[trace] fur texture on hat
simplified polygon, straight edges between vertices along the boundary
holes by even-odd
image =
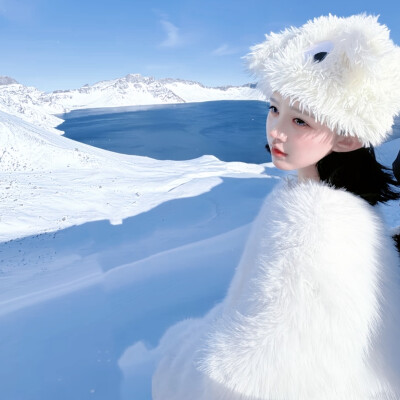
[[[331,15],[318,17],[299,28],[292,27],[277,34],[266,35],[265,41],[251,48],[251,52],[246,56],[249,69],[258,77],[260,89],[269,97],[276,90],[293,103],[298,101],[302,110],[312,114],[316,120],[327,125],[330,129],[340,134],[358,137],[365,146],[378,145],[384,141],[391,132],[394,117],[400,112],[400,48],[393,43],[389,36],[389,29],[377,21],[378,17],[362,14],[344,18]]]

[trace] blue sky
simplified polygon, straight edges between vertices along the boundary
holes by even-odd
[[[249,46],[262,41],[265,33],[277,31],[291,25],[299,25],[316,16],[330,13],[342,16],[363,12],[380,15],[380,22],[386,24],[391,29],[393,41],[400,46],[400,5],[398,1],[340,0],[332,3],[320,0],[296,1],[226,0],[133,0],[96,0],[0,0],[0,74],[13,77],[23,84],[34,86],[45,91],[61,89],[77,88],[85,84],[124,76],[130,72],[158,78],[168,77],[195,80],[211,86],[246,83],[253,81],[245,70],[241,57],[247,53]]]

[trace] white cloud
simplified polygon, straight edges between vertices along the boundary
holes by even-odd
[[[160,44],[163,47],[175,47],[179,46],[182,42],[179,32],[179,28],[170,22],[166,20],[162,20],[160,21],[167,35],[166,39]]]
[[[224,56],[236,54],[240,52],[241,51],[237,48],[230,47],[230,46],[226,44],[222,44],[222,45],[212,51],[212,54],[218,56]]]

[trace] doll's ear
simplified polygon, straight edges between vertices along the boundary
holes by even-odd
[[[339,135],[337,138],[332,150],[335,152],[348,152],[356,150],[362,147],[363,147],[363,145],[361,141],[356,137],[352,136],[345,136]]]

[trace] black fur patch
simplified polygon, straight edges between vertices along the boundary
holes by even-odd
[[[316,53],[313,58],[314,60],[314,62],[319,62],[323,61],[328,54],[328,52],[318,52],[320,53]]]

